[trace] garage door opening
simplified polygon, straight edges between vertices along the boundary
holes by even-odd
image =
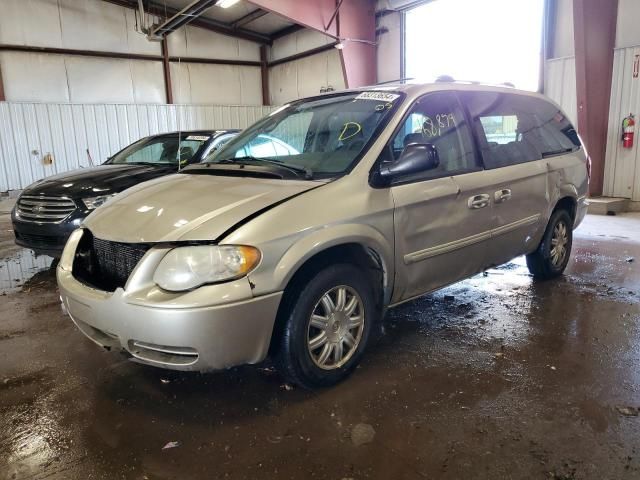
[[[474,80],[490,83],[512,83],[518,88],[534,91],[538,89],[539,79],[544,0],[522,0],[518,2],[511,0],[437,0],[407,12],[405,36],[406,76],[424,81],[431,81],[444,74],[460,80]]]

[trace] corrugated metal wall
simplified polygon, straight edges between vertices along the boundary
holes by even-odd
[[[603,194],[607,196],[629,198],[635,201],[640,201],[640,153],[638,147],[638,138],[639,132],[636,127],[636,140],[632,149],[623,148],[621,142],[621,131],[622,119],[631,113],[637,116],[637,122],[640,114],[640,78],[634,76],[634,64],[637,55],[640,62],[640,46],[615,50],[608,133],[605,166],[605,173]]]
[[[106,158],[137,139],[148,135],[170,131],[206,128],[245,128],[277,107],[261,106],[177,105],[140,105],[128,104],[86,105],[47,103],[24,103],[0,102],[0,192],[21,189],[39,179],[55,174],[90,165],[87,153],[88,149],[95,164],[102,163]],[[42,158],[49,152],[55,157],[52,165],[45,165]]]
[[[545,94],[559,104],[569,117],[574,126],[577,126],[577,105],[576,82],[575,57],[565,57],[548,60],[546,63],[545,74]]]

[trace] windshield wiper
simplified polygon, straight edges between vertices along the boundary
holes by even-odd
[[[250,156],[243,156],[230,159],[225,159],[217,161],[211,163],[230,164],[245,161],[253,161],[266,163],[275,165],[289,170],[295,173],[300,175],[304,175],[305,179],[309,180],[313,179],[313,172],[310,168],[297,166],[286,164],[284,162],[268,158],[262,158]]]
[[[563,148],[565,149],[560,149],[552,151],[544,152],[542,154],[542,158],[546,158],[565,153],[569,153],[573,151],[575,149],[573,148]]]

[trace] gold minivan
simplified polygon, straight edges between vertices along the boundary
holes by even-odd
[[[524,255],[533,277],[545,279],[560,275],[568,263],[574,230],[585,216],[589,161],[576,132],[566,115],[546,97],[509,88],[450,82],[420,85],[397,84],[336,92],[293,102],[281,107],[240,134],[202,163],[188,167],[179,173],[137,185],[98,207],[70,237],[56,271],[64,308],[81,331],[100,346],[124,352],[137,362],[170,369],[206,371],[259,362],[271,355],[285,379],[309,388],[335,384],[355,369],[388,308]]]

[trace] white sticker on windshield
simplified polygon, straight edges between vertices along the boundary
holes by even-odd
[[[186,140],[205,141],[209,139],[211,137],[207,136],[201,136],[195,135],[191,135],[186,137]]]
[[[369,100],[392,102],[397,99],[401,95],[380,91],[371,91],[369,92],[363,92],[356,97],[356,99]]]

